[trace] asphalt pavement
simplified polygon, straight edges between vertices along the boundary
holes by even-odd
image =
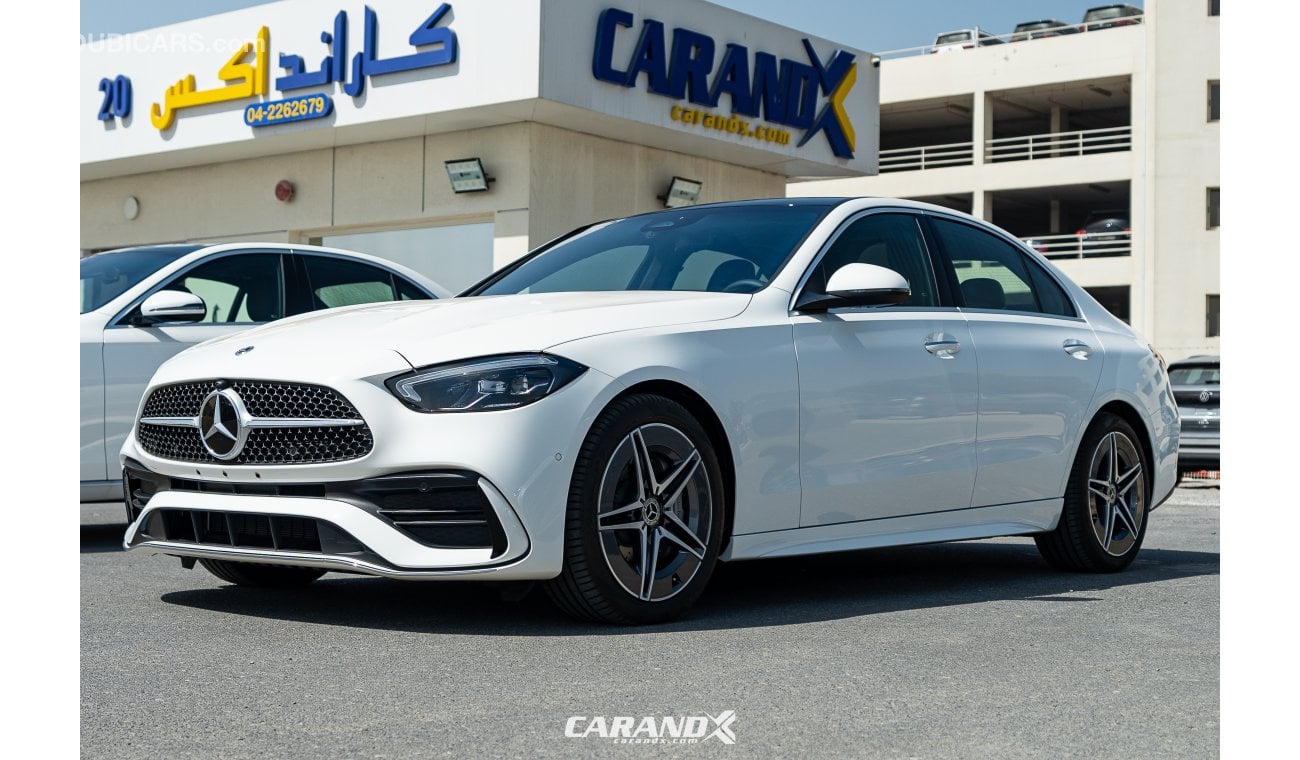
[[[620,757],[1141,758],[1217,758],[1219,747],[1219,488],[1196,482],[1183,487],[1152,516],[1144,548],[1131,569],[1115,575],[1060,574],[1046,567],[1029,539],[999,539],[722,565],[692,613],[675,623],[647,628],[616,628],[574,622],[553,609],[540,589],[515,602],[483,583],[423,584],[331,574],[302,590],[274,591],[229,587],[200,568],[183,570],[178,559],[121,551],[120,504],[83,519],[81,538],[81,737],[83,758],[251,758]],[[695,718],[710,731],[725,721],[736,743],[710,735],[693,744],[630,745],[596,735],[619,716],[630,717],[646,739],[645,718]]]

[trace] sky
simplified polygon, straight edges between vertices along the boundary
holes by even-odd
[[[928,44],[941,32],[977,26],[996,35],[1010,32],[1017,23],[1043,19],[1055,19],[1070,23],[1079,22],[1088,8],[1106,4],[1106,0],[999,0],[994,3],[976,3],[962,0],[719,0],[716,3],[804,32],[861,50],[879,52]],[[85,37],[113,33],[126,33],[261,4],[267,0],[195,0],[179,3],[174,0],[82,0],[79,32]],[[1128,0],[1141,8],[1143,0]],[[491,0],[461,0],[461,2],[487,2]]]

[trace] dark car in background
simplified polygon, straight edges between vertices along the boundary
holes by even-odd
[[[1076,231],[1080,245],[1080,251],[1084,257],[1126,255],[1131,249],[1131,225],[1127,209],[1096,210],[1087,216],[1081,228]]]
[[[1129,4],[1114,4],[1096,7],[1087,10],[1083,18],[1083,26],[1086,31],[1094,31],[1121,26],[1134,25],[1142,22],[1143,10]]]
[[[1011,42],[1015,42],[1052,37],[1070,34],[1075,34],[1080,31],[1078,27],[1056,19],[1045,19],[1037,21],[1025,22],[1016,25],[1012,33]]]
[[[1181,419],[1179,446],[1179,474],[1201,470],[1218,470],[1220,457],[1220,357],[1216,355],[1198,355],[1173,363],[1167,368]]]

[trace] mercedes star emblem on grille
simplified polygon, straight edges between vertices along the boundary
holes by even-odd
[[[212,392],[204,399],[200,411],[199,427],[204,447],[215,457],[221,460],[228,460],[236,458],[244,448],[248,433],[246,424],[247,414],[241,398],[232,388],[224,388]]]

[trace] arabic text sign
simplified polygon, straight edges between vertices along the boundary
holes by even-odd
[[[308,72],[302,55],[280,52],[277,64],[288,73],[275,79],[275,88],[282,92],[339,84],[344,94],[357,98],[364,94],[367,78],[447,65],[456,61],[458,49],[455,31],[442,24],[451,13],[451,4],[441,3],[407,38],[417,52],[386,58],[379,57],[378,33],[379,21],[377,11],[366,5],[359,49],[348,61],[349,39],[348,13],[342,9],[335,15],[331,29],[320,33],[320,39],[328,48],[318,69]],[[178,113],[190,108],[263,96],[269,93],[271,38],[269,27],[262,25],[253,41],[244,44],[219,68],[217,76],[225,85],[201,90],[194,74],[185,75],[165,91],[161,102],[151,104],[150,123],[161,132],[174,128]],[[262,126],[325,116],[332,110],[332,100],[323,93],[318,96],[295,97],[245,108],[245,123],[251,126]],[[114,83],[123,79],[101,81],[101,90],[109,94],[97,117],[103,120],[129,112],[130,85],[126,85],[125,105],[117,103],[122,89]]]

